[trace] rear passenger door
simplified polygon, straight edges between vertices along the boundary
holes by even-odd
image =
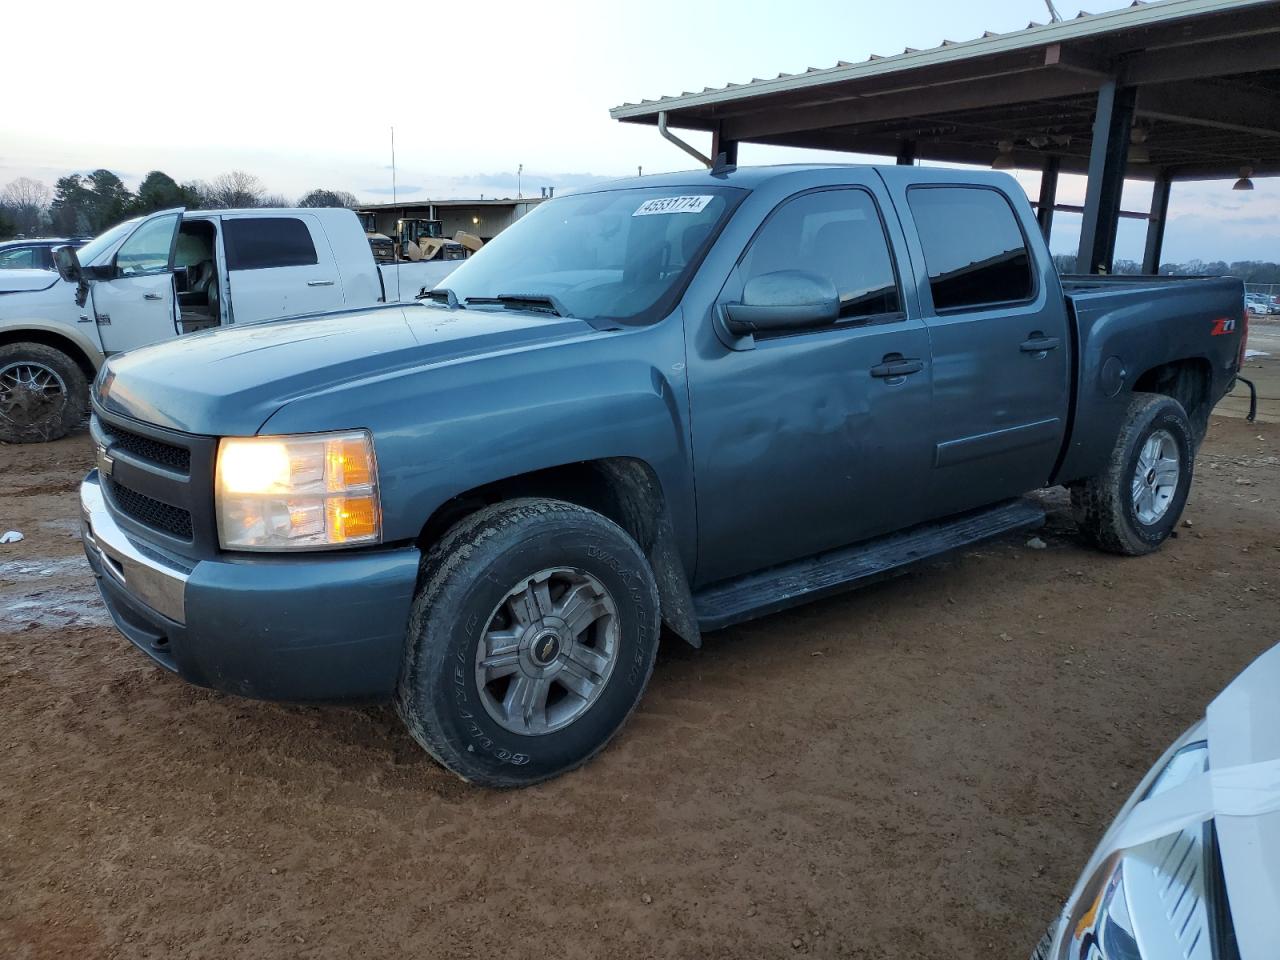
[[[309,214],[264,216],[246,214],[223,216],[223,241],[229,290],[229,317],[231,323],[252,323],[300,314],[340,308],[345,304],[340,278],[325,232],[317,219]]]
[[[930,339],[933,374],[933,468],[927,494],[935,517],[1016,496],[1044,485],[1051,475],[1063,441],[1070,398],[1069,344],[1065,308],[1055,273],[1038,263],[1028,236],[1036,228],[1029,216],[1021,220],[1008,196],[995,186],[926,183],[908,186],[905,200],[919,240],[917,255],[923,258],[921,298]]]
[[[883,215],[882,192],[869,186],[823,187],[791,196],[774,207],[743,252],[722,291],[715,310],[741,299],[743,286],[754,277],[793,269],[831,279],[841,299],[841,317],[834,326],[785,334],[757,335],[748,343],[714,342],[691,359],[690,387],[700,549],[697,579],[704,584],[817,553],[913,523],[922,509],[921,494],[930,463],[928,338],[922,322],[907,316],[897,269],[901,235]]]

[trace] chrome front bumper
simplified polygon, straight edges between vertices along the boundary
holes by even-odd
[[[137,600],[178,624],[186,624],[186,592],[188,572],[164,561],[157,555],[142,550],[131,541],[112,518],[107,509],[101,485],[95,471],[81,484],[81,532],[86,551],[91,551],[99,561],[102,572]]]
[[[231,693],[263,699],[297,701],[391,697],[396,687],[422,553],[412,545],[321,555],[240,557],[230,554],[207,557],[188,566],[140,539],[132,539],[107,511],[109,497],[96,470],[81,486],[82,533],[85,551],[109,613],[122,635],[159,665],[190,682]]]

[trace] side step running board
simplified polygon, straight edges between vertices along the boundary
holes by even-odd
[[[706,632],[761,617],[820,597],[858,587],[915,562],[1014,531],[1042,527],[1046,514],[1038,503],[1025,499],[1016,499],[944,520],[924,524],[882,537],[706,587],[693,595],[700,628]]]

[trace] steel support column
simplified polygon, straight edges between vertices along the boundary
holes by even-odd
[[[1119,86],[1115,80],[1110,80],[1099,89],[1093,127],[1087,186],[1077,263],[1077,272],[1093,274],[1111,272],[1135,101],[1135,89]]]
[[[1162,172],[1153,184],[1153,191],[1147,230],[1142,273],[1154,275],[1159,273],[1171,185],[1171,181],[1166,173]]]
[[[1046,158],[1042,171],[1037,210],[1037,218],[1044,238],[1048,243],[1051,235],[1057,191],[1060,162],[1060,158],[1056,156]]]
[[[916,158],[916,142],[912,140],[905,140],[900,143],[896,159],[897,165],[914,165]]]
[[[717,160],[721,153],[725,154],[725,163],[729,166],[736,166],[738,162],[738,155],[739,141],[725,138],[718,128],[713,133],[711,155],[713,162]]]

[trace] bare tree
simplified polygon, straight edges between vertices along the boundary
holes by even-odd
[[[265,192],[265,187],[259,178],[244,171],[235,170],[220,175],[202,186],[202,199],[206,207],[227,208],[251,208],[261,206]]]
[[[20,177],[8,184],[0,194],[0,206],[4,209],[16,232],[25,235],[30,235],[38,232],[44,223],[51,198],[50,191],[43,182],[26,177]]]
[[[296,206],[288,198],[282,194],[264,194],[259,201],[259,205],[263,207],[278,208],[286,208]]]
[[[298,202],[299,207],[345,207],[351,209],[359,206],[359,199],[349,191],[319,188],[306,193]]]

